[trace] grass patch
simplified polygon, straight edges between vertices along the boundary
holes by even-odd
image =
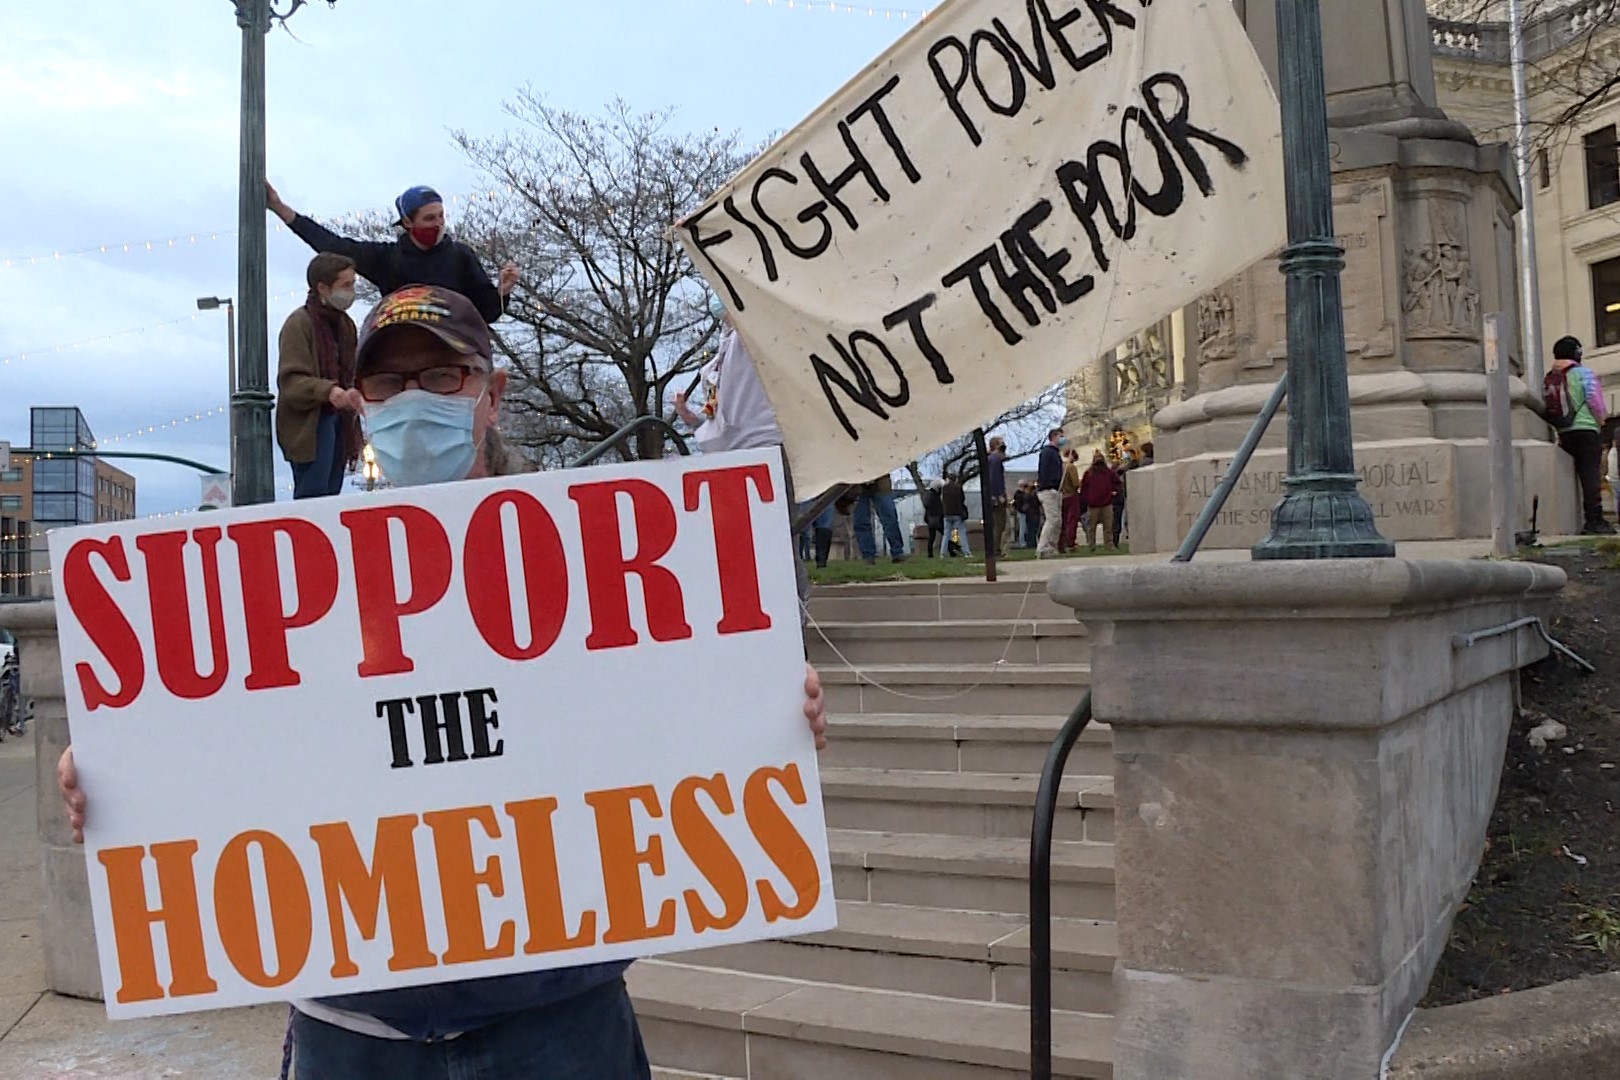
[[[885,556],[872,565],[859,560],[831,562],[826,568],[810,567],[810,579],[814,584],[832,585],[878,582],[984,578],[985,563],[982,557],[968,558],[930,558],[915,555],[896,565]],[[1095,556],[1129,554],[1129,545],[1122,545],[1118,552],[1101,548],[1096,552],[1083,551],[1047,560],[1057,565]],[[998,566],[1035,561],[1035,552],[1018,548],[998,560]]]
[[[1620,947],[1620,916],[1604,907],[1583,907],[1576,908],[1575,923],[1579,931],[1574,937],[1574,943],[1582,948],[1596,951],[1607,957]]]

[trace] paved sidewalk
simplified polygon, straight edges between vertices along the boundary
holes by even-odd
[[[269,1080],[278,1074],[286,1011],[279,1006],[137,1021],[109,1022],[102,1005],[57,996],[47,992],[38,922],[41,901],[36,842],[36,797],[32,733],[22,740],[10,739],[0,745],[0,1076],[8,1080]]]

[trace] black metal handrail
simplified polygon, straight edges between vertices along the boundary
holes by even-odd
[[[1052,1080],[1051,886],[1051,853],[1054,822],[1061,780],[1071,751],[1093,718],[1092,692],[1088,689],[1052,743],[1040,780],[1032,824],[1030,866],[1030,930],[1031,1080]],[[1171,562],[1190,562],[1237,484],[1286,395],[1286,375],[1276,385],[1233,458],[1230,465]]]
[[[690,456],[690,450],[682,436],[672,424],[658,416],[645,415],[636,418],[625,425],[570,464],[571,468],[584,467],[594,464],[610,451],[620,446],[631,437],[639,433],[642,429],[650,427],[659,429],[664,436],[673,441],[681,456]]]

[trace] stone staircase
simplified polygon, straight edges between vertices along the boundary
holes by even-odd
[[[905,582],[818,590],[811,611],[827,640],[810,627],[809,650],[827,685],[832,742],[820,759],[840,925],[837,930],[791,941],[748,944],[636,964],[629,977],[656,1076],[666,1080],[1006,1080],[1028,1076],[1028,847],[1034,795],[1049,743],[1089,682],[1085,629],[1046,596],[1044,582]],[[1112,762],[1108,731],[1088,730],[1070,760],[1054,831],[1053,912],[1054,1075],[1066,1078],[1110,1077],[1111,975],[1115,955]]]

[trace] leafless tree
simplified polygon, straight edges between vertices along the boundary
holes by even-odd
[[[1064,387],[1058,386],[1001,414],[983,426],[987,439],[998,435],[1006,442],[1008,460],[1033,454],[1045,441],[1050,430],[1061,423],[1064,400]],[[907,469],[917,487],[923,487],[926,477],[956,474],[965,482],[980,475],[976,441],[971,431],[952,440],[944,446],[907,465]]]
[[[1562,143],[1582,118],[1620,94],[1620,3],[1615,0],[1522,0],[1526,65],[1532,82],[1557,98],[1556,110],[1531,122],[1538,148]],[[1499,66],[1508,63],[1510,45],[1506,0],[1428,0],[1429,12],[1439,21],[1437,47],[1443,55]],[[1498,136],[1505,141],[1512,139],[1510,124]]]
[[[506,108],[518,127],[495,137],[454,131],[454,140],[490,183],[489,190],[460,211],[456,236],[474,247],[489,267],[515,261],[522,275],[509,304],[509,316],[493,328],[512,375],[510,427],[513,438],[543,463],[560,463],[640,416],[665,416],[670,398],[696,373],[719,328],[706,308],[707,290],[678,244],[671,225],[729,179],[752,155],[733,132],[680,133],[671,130],[671,112],[638,113],[619,100],[594,117],[557,109],[525,89]],[[643,458],[662,456],[663,435],[644,429],[625,455]]]

